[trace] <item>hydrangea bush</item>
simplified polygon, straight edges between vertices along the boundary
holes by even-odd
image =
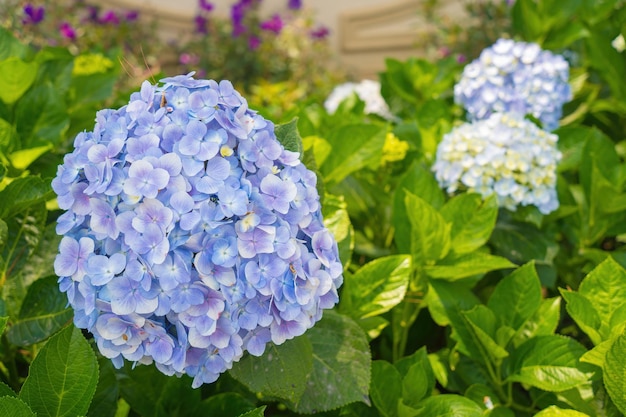
[[[464,106],[471,120],[481,120],[487,118],[494,112],[514,112],[522,115],[530,114],[541,121],[545,130],[555,130],[562,115],[562,105],[572,99],[571,88],[568,83],[569,75],[569,65],[563,57],[541,49],[537,43],[518,42],[508,39],[499,39],[494,45],[483,50],[478,58],[465,67],[460,81],[455,85],[454,94],[456,102]]]
[[[285,149],[274,135],[274,124],[248,109],[246,100],[227,81],[197,80],[189,74],[164,79],[159,87],[144,81],[140,91],[132,94],[129,104],[117,110],[101,110],[97,115],[94,130],[77,135],[73,152],[65,156],[52,183],[60,208],[67,211],[59,217],[56,232],[63,236],[54,265],[59,284],[74,310],[74,324],[93,333],[100,352],[120,368],[125,360],[154,365],[164,374],[192,375],[194,388],[215,380],[246,352],[261,356],[267,343],[279,344],[303,333],[322,317],[322,311],[338,303],[337,288],[342,284],[342,267],[334,238],[323,225],[315,175],[302,164],[297,153]]]
[[[489,118],[472,123],[466,123],[457,127],[444,136],[437,149],[436,160],[432,168],[439,185],[449,193],[453,193],[459,190],[478,193],[485,197],[495,193],[499,205],[513,211],[519,206],[535,205],[541,213],[547,214],[557,209],[559,205],[556,190],[556,168],[562,154],[556,148],[558,137],[554,134],[541,130],[533,123],[514,114],[500,113],[493,113]]]

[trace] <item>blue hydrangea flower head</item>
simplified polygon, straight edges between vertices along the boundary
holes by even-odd
[[[54,265],[61,288],[75,312],[74,324],[91,332],[101,353],[119,367],[126,361],[154,365],[166,375],[191,375],[194,387],[214,381],[246,352],[260,356],[269,342],[278,344],[302,334],[321,318],[323,310],[335,306],[343,279],[336,241],[323,223],[315,175],[302,164],[298,154],[285,149],[274,135],[274,124],[248,108],[246,101],[228,81],[195,80],[192,73],[163,79],[159,86],[144,82],[139,92],[132,93],[129,103],[119,109],[98,111],[93,131],[77,134],[72,152],[65,156],[52,183],[60,208],[66,211],[58,220],[56,232],[63,236]]]
[[[519,206],[535,205],[541,213],[547,214],[557,209],[559,205],[556,190],[556,167],[562,156],[556,146],[558,137],[554,134],[542,130],[530,121],[522,118],[518,114],[493,113],[488,119],[460,125],[444,136],[437,149],[436,160],[432,168],[439,185],[449,193],[453,193],[458,190],[478,193],[484,196],[496,194],[499,205],[513,211]]]
[[[484,50],[478,58],[465,67],[460,80],[454,87],[455,101],[465,107],[470,120],[481,120],[487,118],[494,112],[515,112],[523,115],[530,114],[542,122],[544,129],[552,131],[557,128],[561,117],[563,104],[572,99],[572,92],[568,83],[569,73],[569,65],[563,57],[542,49],[535,43],[516,42],[508,39],[499,39],[495,44]]]

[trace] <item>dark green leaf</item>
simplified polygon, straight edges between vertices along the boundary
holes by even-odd
[[[0,397],[0,414],[4,417],[34,417],[38,416],[28,407],[28,405],[18,398],[9,396]]]
[[[528,263],[514,271],[499,282],[491,296],[488,303],[489,308],[494,312],[500,324],[505,325],[517,330],[534,314],[541,304],[541,284],[535,270],[534,263]]]
[[[95,393],[87,413],[87,417],[116,417],[117,405],[119,395],[119,384],[117,380],[117,376],[111,360],[102,356],[98,356],[99,373],[99,377]]]
[[[483,197],[477,194],[461,194],[451,199],[442,207],[441,214],[446,221],[452,224],[451,232],[451,251],[458,254],[464,254],[472,252],[485,244],[489,238],[494,228],[498,212],[498,206],[496,198],[493,195],[483,200]]]
[[[615,341],[606,354],[603,370],[603,376],[604,384],[614,404],[622,413],[626,413],[626,337],[622,333]]]
[[[17,394],[6,384],[4,382],[0,382],[0,397],[8,396],[17,397]]]
[[[17,103],[15,113],[15,122],[17,127],[17,131],[21,138],[23,149],[59,143],[62,139],[69,126],[70,120],[65,106],[65,102],[53,86],[48,84],[36,86],[27,92],[21,100]]]
[[[8,340],[13,344],[19,346],[27,346],[45,340],[69,322],[73,316],[72,310],[67,307],[67,296],[59,291],[56,276],[50,276],[38,280],[31,284],[22,304],[19,316],[7,333]]]
[[[310,339],[313,350],[313,369],[306,382],[306,388],[303,395],[297,403],[293,405],[295,411],[303,413],[312,413],[331,410],[350,403],[358,401],[369,404],[368,391],[370,383],[370,376],[371,360],[368,342],[363,332],[357,324],[347,317],[329,310],[324,312],[324,318],[306,333],[306,337]]]
[[[298,132],[298,119],[294,118],[289,122],[284,124],[280,124],[275,126],[275,132],[276,136],[279,141],[287,150],[298,153],[302,156],[303,150],[302,139]]]
[[[449,325],[451,321],[451,314],[456,320],[460,320],[459,312],[470,309],[480,302],[478,298],[466,287],[457,283],[449,282],[441,280],[431,280],[428,291],[424,300],[434,321],[441,326]]]
[[[0,61],[0,99],[8,104],[12,104],[22,97],[26,91],[30,88],[36,78],[38,66],[36,62],[26,62],[16,57],[11,57],[4,60]]]
[[[253,392],[258,392],[271,397],[276,397],[296,403],[301,397],[306,388],[306,381],[313,368],[313,356],[311,343],[307,337],[302,336],[288,341],[281,345],[268,345],[264,354],[259,357],[247,355],[234,365],[230,372],[233,377],[245,385]]]
[[[264,412],[266,408],[266,406],[262,406],[250,411],[240,415],[239,417],[264,417]]]
[[[258,411],[254,409],[254,404],[239,394],[232,392],[223,392],[211,396],[204,401],[203,402],[203,411],[207,416],[236,417],[249,412]]]
[[[398,403],[402,397],[402,377],[396,368],[388,362],[383,360],[377,360],[372,362],[372,372],[370,390],[370,395],[373,403],[383,417],[396,417],[398,414]]]
[[[461,416],[466,417],[481,417],[483,414],[481,407],[469,399],[458,395],[450,394],[443,394],[430,397],[427,398],[420,403],[417,415],[421,417],[457,417]]]
[[[28,176],[13,180],[5,189],[0,192],[0,217],[5,220],[14,215],[40,202],[44,202],[52,193],[50,182],[37,176]]]
[[[402,380],[402,400],[408,407],[416,408],[421,400],[431,395],[435,385],[435,378],[425,347],[422,347],[409,358],[411,362],[409,367]]]
[[[55,417],[85,415],[96,389],[98,378],[98,366],[95,354],[83,336],[80,330],[71,325],[52,336],[31,364],[29,374],[21,389],[19,397],[27,403],[39,417],[50,416]]]

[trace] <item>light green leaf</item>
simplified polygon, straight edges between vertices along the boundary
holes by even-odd
[[[622,413],[626,413],[626,336],[622,333],[614,342],[606,353],[603,369],[603,378],[604,384],[609,395],[615,405]]]
[[[377,166],[380,162],[381,153],[385,139],[386,130],[376,125],[370,125],[360,124],[358,125],[352,125],[342,126],[334,130],[325,139],[332,145],[332,150],[322,165],[320,165],[320,169],[327,183],[335,183],[339,182],[347,176],[354,172],[370,165]]]
[[[568,313],[580,328],[582,330],[586,333],[594,344],[594,345],[598,345],[603,339],[598,331],[601,326],[601,320],[592,302],[583,295],[578,292],[569,291],[564,289],[560,289],[561,294],[566,302],[566,309]]]
[[[617,337],[615,337],[600,343],[591,349],[581,356],[580,361],[593,364],[601,368],[604,366],[606,355],[608,351],[611,347]]]
[[[398,414],[398,403],[402,397],[402,377],[396,368],[388,362],[383,360],[376,360],[372,362],[372,372],[370,388],[370,395],[373,403],[383,417],[396,417]]]
[[[497,320],[495,315],[490,309],[483,305],[476,305],[474,308],[468,311],[461,312],[461,315],[469,326],[467,328],[468,332],[463,331],[455,326],[455,330],[460,337],[462,344],[466,349],[459,347],[459,350],[470,354],[474,350],[467,345],[474,344],[488,360],[497,365],[500,360],[508,356],[508,352],[496,343]],[[471,340],[465,339],[465,335],[471,336]]]
[[[281,345],[269,344],[262,356],[258,357],[247,355],[234,365],[229,372],[236,379],[248,387],[252,392],[258,392],[271,397],[276,397],[296,403],[301,397],[306,388],[306,381],[313,368],[313,355],[311,341],[306,337],[302,336],[288,341]]]
[[[28,346],[44,340],[70,322],[73,316],[72,310],[67,307],[67,297],[58,290],[57,276],[50,276],[38,280],[31,284],[25,297],[18,318],[7,333],[8,340],[13,344],[19,346]]]
[[[531,339],[522,344],[511,353],[508,362],[508,376],[505,381],[512,382],[518,382],[530,385],[546,391],[557,392],[566,390],[588,381],[592,377],[593,373],[590,366],[580,363],[579,359],[587,351],[582,345],[573,339],[567,337],[555,335],[538,336]]]
[[[239,417],[264,417],[264,412],[266,408],[266,406],[262,406],[250,411],[240,415]]]
[[[524,324],[517,332],[514,336],[513,341],[515,347],[519,346],[523,342],[533,337],[543,335],[549,335],[554,334],[559,323],[560,318],[561,298],[559,297],[550,298],[542,300],[540,307]]]
[[[357,324],[349,318],[329,310],[324,312],[324,318],[305,333],[311,342],[313,349],[313,370],[305,382],[306,386],[305,392],[296,404],[292,404],[293,409],[300,413],[313,413],[330,410],[357,401],[369,404],[368,390],[370,383],[371,358],[368,341],[363,332]]]
[[[483,200],[482,195],[469,193],[471,194],[461,194],[448,201],[441,209],[441,214],[446,221],[452,224],[451,233],[451,251],[457,254],[464,254],[472,252],[485,244],[489,238],[495,225],[498,212],[498,206],[496,198],[493,195]]]
[[[18,398],[10,396],[4,396],[0,398],[0,415],[4,417],[34,417],[38,416],[28,407],[28,405]]]
[[[411,228],[411,253],[413,256],[413,261],[415,265],[425,265],[444,258],[450,250],[450,236],[451,224],[447,223],[438,211],[424,200],[416,195],[407,191],[405,197],[405,204]]]
[[[9,317],[7,316],[2,316],[4,317],[0,317],[0,335],[2,335],[3,334],[7,324]]]
[[[302,138],[303,146],[305,152],[311,150],[313,154],[315,160],[318,166],[323,164],[325,160],[331,152],[332,148],[330,144],[324,139],[320,137],[316,136],[307,136]]]
[[[442,260],[431,266],[424,267],[424,270],[429,277],[436,279],[442,279],[450,281],[454,281],[483,274],[495,270],[513,268],[517,266],[505,258],[480,251],[476,251],[458,256],[454,256],[452,252]]]
[[[443,394],[429,397],[422,401],[419,406],[417,416],[422,417],[481,417],[483,413],[482,408],[469,399],[458,395],[450,394]]]
[[[556,406],[551,406],[544,409],[535,415],[535,417],[588,417],[587,414],[570,409],[562,409]]]
[[[425,346],[424,346],[408,358],[410,362],[407,370],[402,379],[402,400],[405,405],[414,408],[418,406],[419,401],[431,395],[435,385],[435,377],[429,361]]]
[[[354,245],[355,235],[353,227],[350,221],[346,202],[342,196],[336,196],[326,193],[322,207],[322,214],[324,218],[324,226],[328,228],[333,235],[338,245],[340,259],[343,263],[344,270],[349,265]]]
[[[29,374],[20,391],[19,398],[26,402],[39,417],[50,416],[58,417],[63,416],[67,417],[86,414],[95,391],[98,379],[98,367],[95,354],[83,336],[80,330],[71,325],[52,336],[31,364]]]
[[[0,99],[8,104],[12,104],[22,97],[26,91],[30,88],[36,78],[38,66],[36,62],[26,62],[16,57],[11,57],[4,60],[0,61]]]
[[[52,144],[48,144],[33,148],[19,150],[12,153],[9,157],[9,159],[14,168],[21,170],[26,169],[33,162],[52,148]]]
[[[0,149],[6,154],[17,148],[20,149],[20,142],[15,129],[14,125],[5,120],[0,117]],[[4,170],[6,173],[6,166]]]
[[[398,304],[404,299],[409,282],[411,267],[411,258],[407,255],[394,255],[376,259],[364,265],[353,275],[345,274],[340,305],[340,311],[354,318],[363,318],[375,316],[385,313]]]
[[[284,146],[284,148],[290,151],[299,153],[302,157],[303,147],[302,140],[298,132],[298,118],[296,117],[289,122],[283,124],[275,125],[275,133],[276,137],[280,143]]]
[[[501,325],[505,325],[517,330],[534,314],[541,304],[541,284],[533,263],[529,263],[517,269],[501,280],[495,288],[488,302],[488,306],[495,314]]]
[[[466,287],[458,284],[441,280],[431,280],[429,284],[429,288],[424,300],[434,321],[441,326],[446,326],[450,324],[451,320],[450,315],[453,314],[459,319],[458,312],[469,310],[480,302],[477,297]]]

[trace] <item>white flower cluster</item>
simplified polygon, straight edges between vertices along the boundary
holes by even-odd
[[[545,130],[553,130],[557,128],[561,117],[563,104],[572,99],[572,92],[568,83],[569,73],[569,65],[563,57],[542,49],[535,43],[516,42],[508,39],[499,39],[494,45],[482,51],[481,56],[465,67],[460,81],[455,86],[454,93],[456,102],[463,105],[467,111],[470,120],[480,120],[489,116],[494,112],[516,112],[523,115],[531,114],[542,122]]]
[[[494,113],[487,119],[472,123],[465,123],[445,135],[437,150],[436,161],[433,166],[436,178],[442,188],[451,193],[459,189],[478,193],[484,196],[496,193],[499,205],[514,211],[518,205],[535,205],[541,213],[548,214],[559,207],[556,191],[556,167],[561,155],[556,146],[558,136],[540,129],[535,124],[518,116],[502,113]]]
[[[364,112],[367,114],[375,114],[385,119],[390,120],[394,118],[387,104],[381,94],[381,86],[379,82],[372,80],[363,80],[358,83],[349,82],[341,84],[335,87],[324,103],[325,108],[329,114],[334,114],[341,103],[355,93],[365,104]]]

